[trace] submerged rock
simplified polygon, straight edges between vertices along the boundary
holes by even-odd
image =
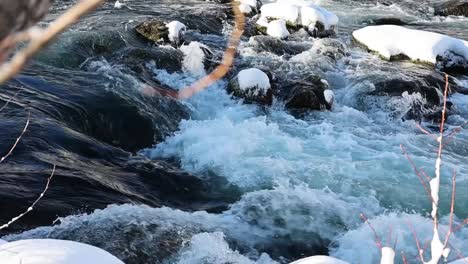
[[[468,1],[466,0],[448,0],[440,3],[437,3],[434,7],[435,15],[442,16],[448,16],[452,15],[457,16],[468,16]]]
[[[284,41],[273,37],[267,36],[256,36],[251,38],[249,42],[253,45],[255,50],[259,52],[265,51],[270,52],[277,55],[285,55],[283,54],[295,55],[299,54],[311,48],[309,42],[305,45],[302,43],[297,43],[290,41]]]
[[[228,92],[239,98],[243,98],[246,102],[251,103],[255,102],[266,105],[271,105],[273,100],[273,91],[272,86],[270,81],[272,77],[267,75],[266,73],[258,69],[254,68],[251,68],[240,71],[230,82],[228,86]]]
[[[396,25],[403,26],[408,24],[408,23],[399,18],[395,17],[385,17],[383,18],[379,18],[366,21],[367,24],[378,25]]]

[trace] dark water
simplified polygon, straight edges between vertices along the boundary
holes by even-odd
[[[328,113],[315,113],[299,118],[291,115],[278,103],[270,109],[244,105],[224,94],[225,80],[186,103],[162,96],[147,96],[142,92],[145,84],[169,91],[180,88],[196,79],[183,71],[183,54],[180,50],[152,45],[136,35],[133,29],[139,22],[156,17],[166,20],[178,20],[188,25],[187,41],[200,41],[212,49],[215,61],[220,59],[233,22],[229,5],[206,1],[128,0],[124,9],[116,9],[110,1],[61,36],[37,57],[23,73],[0,88],[0,100],[8,105],[0,111],[0,150],[6,154],[30,117],[31,124],[12,155],[0,165],[0,223],[4,223],[26,209],[42,191],[54,165],[57,170],[47,194],[32,212],[3,232],[8,240],[45,237],[68,239],[89,243],[106,249],[128,263],[284,263],[305,256],[317,254],[333,254],[353,262],[371,263],[378,254],[373,246],[372,235],[360,222],[358,214],[364,212],[382,227],[391,225],[402,232],[401,247],[411,253],[411,234],[404,231],[404,218],[417,222],[418,232],[429,234],[431,221],[424,218],[429,210],[424,192],[400,151],[399,144],[404,142],[415,154],[415,159],[428,168],[432,167],[433,146],[414,130],[414,121],[403,122],[401,118],[416,98],[396,99],[388,96],[369,96],[367,92],[373,84],[396,76],[402,79],[415,79],[430,76],[441,77],[432,66],[385,62],[354,45],[350,38],[351,32],[366,25],[373,19],[391,16],[409,22],[409,27],[439,32],[468,40],[468,20],[460,18],[443,19],[432,16],[431,1],[324,1],[320,3],[340,16],[338,40],[347,46],[347,55],[336,60],[306,51],[318,42],[309,38],[295,39],[298,56],[289,59],[260,50],[244,36],[233,73],[248,66],[264,66],[285,79],[317,73],[327,80],[337,95],[337,108]],[[467,218],[468,133],[461,132],[456,143],[448,146],[447,164],[459,170],[457,217]],[[458,94],[452,100],[456,107],[449,121],[450,128],[463,123],[468,117],[468,104],[465,96]],[[75,1],[57,0],[51,13],[44,23],[48,23]],[[468,235],[464,229],[453,243],[466,250]],[[455,76],[460,87],[467,88],[467,74]],[[352,244],[353,239],[366,239],[370,243]],[[443,191],[451,189],[448,181],[444,179]]]

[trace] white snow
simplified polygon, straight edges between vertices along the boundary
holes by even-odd
[[[281,20],[275,20],[268,23],[267,28],[267,34],[273,37],[282,39],[286,39],[289,35],[289,31],[287,30],[286,23],[284,20],[280,19]]]
[[[126,5],[122,3],[117,0],[114,5],[114,8],[119,9],[123,8],[123,7]]]
[[[324,95],[325,99],[326,100],[328,104],[333,105],[334,100],[335,96],[332,90],[328,90],[328,89],[324,91]]]
[[[239,4],[239,9],[242,13],[246,14],[250,14],[252,11],[251,5],[250,7],[249,5],[242,3]]]
[[[255,89],[253,93],[254,95],[265,94],[271,86],[268,76],[262,71],[258,69],[253,68],[243,70],[238,73],[237,77],[239,84],[239,88],[244,91]]]
[[[181,35],[185,34],[187,28],[186,27],[184,24],[178,21],[172,21],[166,25],[169,31],[169,41],[177,43],[180,39]]]
[[[380,264],[394,264],[395,257],[395,253],[394,249],[393,249],[389,247],[382,247],[381,252],[382,252],[382,256]]]
[[[326,256],[314,256],[312,257],[304,258],[291,263],[289,264],[349,264],[349,263],[332,257]]]
[[[81,264],[88,263],[111,264],[125,264],[109,253],[96,247],[76,242],[62,240],[44,239],[30,239],[1,244],[0,247],[0,263],[5,264]]]
[[[196,76],[202,76],[206,74],[204,67],[204,63],[205,55],[203,49],[209,49],[207,46],[199,42],[194,41],[187,45],[180,46],[180,50],[184,53],[183,66],[183,70],[192,74]]]
[[[261,15],[265,17],[280,19],[284,19],[284,20],[294,24],[297,24],[299,19],[299,12],[300,10],[298,6],[290,4],[284,3],[268,3],[270,4],[266,4],[261,7]]]
[[[327,30],[338,24],[339,19],[335,14],[321,7],[310,2],[298,0],[293,1],[285,0],[279,0],[275,3],[264,4],[261,9],[261,15],[264,17],[280,19],[283,19],[291,23],[306,26],[313,29],[318,21],[322,23]]]
[[[353,32],[353,37],[359,42],[366,46],[371,50],[377,52],[385,58],[389,60],[392,56],[399,55],[406,55],[411,59],[436,64],[436,56],[441,56],[448,51],[458,54],[468,60],[468,42],[448,36],[436,33],[418,30],[409,29],[404,27],[391,25],[383,25],[381,26],[369,26]]]

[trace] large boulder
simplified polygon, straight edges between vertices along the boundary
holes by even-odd
[[[266,105],[271,105],[273,100],[273,89],[270,81],[273,76],[269,76],[264,72],[256,68],[251,68],[240,71],[230,82],[228,86],[228,92],[232,94],[237,97],[242,98],[248,103],[258,103]]]
[[[333,103],[333,93],[328,88],[328,84],[326,81],[315,75],[311,75],[301,80],[293,80],[282,84],[280,95],[285,102],[285,107],[294,112],[303,112],[311,110],[330,110]]]
[[[439,3],[438,3],[434,6],[435,14],[435,15],[444,16],[448,16],[452,15],[457,16],[468,16],[468,0],[449,0],[447,1],[443,1]]]

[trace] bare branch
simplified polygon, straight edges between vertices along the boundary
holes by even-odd
[[[14,56],[10,62],[4,64],[0,69],[0,84],[4,83],[19,73],[25,66],[28,61],[52,40],[81,17],[101,4],[105,0],[83,0],[71,8],[52,23],[44,30],[42,34],[37,34],[37,37],[34,37],[26,48],[20,51]]]

